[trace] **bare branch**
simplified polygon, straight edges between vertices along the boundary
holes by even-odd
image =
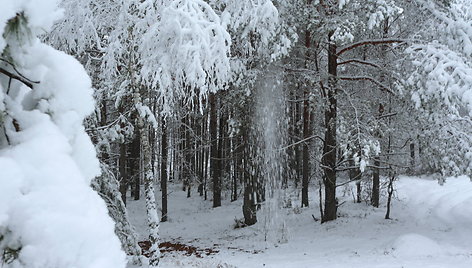
[[[344,53],[348,51],[361,46],[370,45],[388,44],[397,43],[404,43],[407,41],[403,39],[378,39],[376,40],[364,40],[351,44],[340,49],[337,53],[337,55],[338,57]]]
[[[376,68],[380,69],[382,68],[378,65],[374,63],[358,59],[349,59],[351,60],[342,61],[344,62],[339,62],[338,65],[340,65],[352,63],[357,63],[371,66]]]
[[[33,89],[33,84],[25,79],[19,76],[9,72],[6,70],[2,68],[0,68],[0,73],[1,73],[11,78],[19,81],[30,88]]]

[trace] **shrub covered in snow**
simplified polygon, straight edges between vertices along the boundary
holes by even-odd
[[[125,256],[113,231],[114,227],[103,201],[89,186],[92,179],[100,170],[93,146],[82,125],[83,120],[94,108],[91,83],[83,68],[75,59],[40,42],[36,36],[48,29],[61,13],[56,7],[58,0],[5,0],[0,10],[0,215],[0,262],[3,267],[44,267],[117,268],[125,266]]]

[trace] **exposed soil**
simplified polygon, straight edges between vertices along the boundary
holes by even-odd
[[[191,256],[193,255],[199,258],[203,258],[203,256],[207,256],[219,253],[219,250],[215,248],[198,248],[194,246],[185,244],[178,242],[167,241],[159,244],[160,251],[164,254],[174,252],[179,252],[186,256]],[[149,257],[149,249],[151,245],[149,241],[140,241],[138,243],[142,250],[142,254],[147,257]]]

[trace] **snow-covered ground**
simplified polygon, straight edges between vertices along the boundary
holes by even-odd
[[[292,200],[293,207],[283,209],[276,218],[284,220],[288,239],[284,243],[265,242],[263,212],[259,213],[259,223],[254,226],[234,230],[235,218],[242,218],[241,201],[223,203],[222,207],[212,209],[210,201],[204,201],[196,194],[188,200],[178,185],[172,186],[169,197],[169,221],[160,225],[161,241],[169,241],[195,247],[197,254],[188,255],[184,251],[165,252],[160,267],[355,267],[438,267],[472,268],[472,183],[467,177],[449,178],[444,186],[439,186],[435,180],[424,178],[401,177],[396,183],[397,195],[392,204],[391,220],[384,220],[385,207],[375,209],[364,203],[354,203],[351,194],[346,194],[341,201],[346,201],[339,209],[340,218],[334,222],[322,224],[314,221],[312,215],[319,219],[318,197],[315,191],[311,192],[310,208],[299,209],[299,200]],[[143,201],[130,201],[128,207],[131,219],[137,230],[141,240],[146,240],[146,227]]]

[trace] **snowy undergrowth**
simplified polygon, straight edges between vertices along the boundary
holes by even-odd
[[[373,208],[365,203],[355,204],[351,196],[347,195],[340,201],[346,201],[339,209],[340,216],[337,221],[321,224],[313,220],[312,215],[319,217],[318,197],[314,188],[310,193],[310,208],[299,209],[299,200],[292,200],[293,207],[284,209],[283,213],[288,229],[288,242],[280,244],[266,243],[258,225],[239,229],[233,229],[234,219],[242,217],[240,201],[224,203],[221,208],[211,208],[211,202],[202,200],[198,196],[188,199],[177,185],[173,186],[169,198],[169,222],[161,224],[162,241],[176,241],[202,248],[212,247],[220,252],[201,258],[178,253],[165,253],[162,261],[163,267],[368,267],[472,267],[472,231],[466,227],[472,225],[472,207],[469,202],[472,198],[472,185],[467,177],[450,178],[444,186],[439,186],[435,180],[405,177],[401,177],[396,183],[398,197],[393,201],[392,220],[384,220],[385,207]],[[146,237],[144,212],[139,210],[142,206],[141,201],[131,201],[128,207],[132,220],[141,234],[142,240]]]

